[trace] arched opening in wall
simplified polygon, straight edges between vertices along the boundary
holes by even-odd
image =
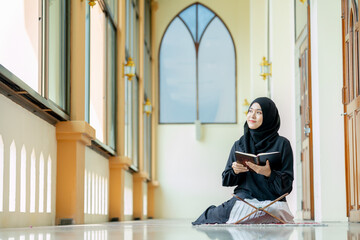
[[[174,17],[167,27],[160,43],[159,56],[159,123],[193,123],[197,121],[204,123],[237,123],[236,104],[236,55],[234,41],[228,28],[218,15],[207,7],[199,3],[196,3],[187,7]]]
[[[30,213],[34,213],[35,211],[35,207],[36,201],[35,203],[36,185],[36,159],[35,150],[33,149],[31,154],[30,177]]]
[[[26,160],[26,150],[25,145],[23,145],[21,151],[21,159],[20,174],[21,172],[20,179],[20,212],[26,212],[26,185],[27,181],[26,168],[27,167]]]
[[[9,178],[9,212],[15,212],[16,210],[16,177],[17,179],[16,172],[16,145],[14,140],[13,140],[10,146],[10,159]]]

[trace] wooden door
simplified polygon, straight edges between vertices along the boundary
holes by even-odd
[[[301,146],[302,180],[302,195],[303,193],[302,205],[303,219],[314,219],[314,211],[313,188],[313,178],[312,143],[312,132],[311,109],[311,96],[310,71],[309,50],[308,43],[310,39],[306,38],[300,47],[300,57],[299,61],[300,73],[301,105],[300,109],[301,119]]]
[[[344,72],[343,87],[344,120],[345,128],[345,151],[346,177],[347,199],[347,213],[350,221],[356,222],[360,221],[360,107],[359,84],[359,32],[358,9],[357,3],[353,0],[342,0],[343,47]]]

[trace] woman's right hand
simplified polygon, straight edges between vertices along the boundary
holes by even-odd
[[[232,163],[232,168],[236,175],[237,174],[245,172],[247,172],[250,170],[247,167],[239,163],[235,162]]]

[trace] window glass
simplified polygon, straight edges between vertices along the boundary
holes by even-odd
[[[90,124],[95,128],[96,132],[96,138],[102,142],[105,142],[104,133],[105,103],[105,44],[105,16],[100,7],[98,3],[92,7],[90,15],[90,83]]]
[[[160,122],[166,122],[187,123],[194,122],[196,118],[196,60],[194,43],[189,32],[183,23],[179,18],[176,18],[168,28],[161,43],[160,58]],[[180,41],[177,39],[183,39]]]
[[[49,4],[49,27],[48,25],[49,32],[48,37],[49,35],[48,56],[49,60],[48,64],[49,68],[48,78],[49,86],[49,98],[59,106],[65,110],[66,96],[66,36],[65,31],[66,27],[65,14],[65,1],[61,0],[52,0]]]
[[[132,121],[133,119],[132,138],[132,152],[133,166],[138,167],[138,154],[139,138],[138,140],[139,132],[139,127],[138,129],[139,123],[139,86],[138,81],[135,76],[135,78],[131,81],[133,81],[132,94],[132,112],[133,116]]]
[[[202,34],[206,27],[213,18],[216,15],[207,8],[201,5],[198,5],[198,35],[197,40],[199,41],[201,37]]]
[[[193,38],[196,40],[196,5],[193,5],[191,6],[179,14],[179,15],[184,22],[185,22],[191,33]]]
[[[139,131],[138,127],[139,119],[139,82],[138,77],[139,65],[139,48],[140,44],[139,39],[139,31],[140,26],[139,22],[138,1],[131,0],[127,0],[126,3],[126,23],[125,23],[127,31],[127,39],[125,48],[126,56],[126,61],[131,57],[135,64],[136,76],[129,80],[126,76],[125,81],[125,149],[125,156],[126,156],[132,159],[132,167],[135,167],[135,171],[138,166],[138,137]]]
[[[152,80],[151,82],[152,77],[151,66],[152,66],[151,55],[151,13],[150,0],[145,0],[145,6],[144,19],[145,23],[144,30],[145,34],[144,39],[144,101],[150,101],[150,103],[153,103],[152,98]],[[151,128],[152,114],[145,113],[143,118],[144,132],[143,142],[144,150],[144,170],[148,175],[151,180]]]
[[[132,110],[131,105],[132,107],[132,100],[131,96],[132,84],[133,81],[129,81],[127,77],[125,77],[125,144],[124,142],[125,148],[125,156],[127,156],[131,159],[132,149],[132,144],[131,146],[132,140],[132,123],[133,125],[132,116],[133,118]]]
[[[208,123],[236,122],[235,95],[235,59],[234,48],[231,37],[221,21],[216,17],[210,24],[203,36],[199,49],[199,117],[201,122]]]
[[[129,43],[130,45],[130,0],[126,0],[126,7],[125,5],[126,11],[126,21],[125,19],[126,23],[126,28],[125,39],[125,43],[126,49],[129,49],[130,48]]]
[[[236,123],[236,68],[235,50],[232,38],[228,30],[224,24],[212,11],[200,4],[196,3],[183,11],[179,15],[184,21],[177,17],[171,22],[163,36],[160,49],[160,64],[159,68],[160,84],[159,88],[160,94],[160,110],[159,123],[193,123],[196,119],[204,123]],[[192,29],[194,25],[198,35],[198,39],[195,43],[190,35],[195,32],[189,33],[188,29]]]
[[[145,50],[144,53],[144,92],[146,96],[146,98],[143,98],[146,100],[147,98],[151,100],[151,61],[149,53]]]
[[[108,7],[108,9],[110,12],[111,17],[114,21],[115,25],[117,22],[117,8],[118,0],[105,0],[106,3]]]
[[[0,41],[0,64],[2,65],[24,82],[36,92],[41,93],[40,82],[41,62],[40,44],[41,28],[41,12],[39,11],[42,0],[26,1],[11,1],[2,1],[0,9],[0,30],[1,34]]]
[[[114,149],[115,149],[115,134],[116,112],[116,33],[114,28],[110,21],[108,21],[107,28],[108,33],[107,42],[107,81],[108,79],[107,108],[108,106],[107,114],[108,120],[107,118],[108,145]]]
[[[86,120],[89,124],[89,111],[90,105],[89,107],[90,97],[90,48],[90,7],[88,4],[86,7],[86,17],[85,36],[86,34],[85,41],[85,122]]]
[[[151,178],[151,115],[144,114],[144,170],[147,174],[148,173],[149,178]]]
[[[144,16],[145,20],[144,27],[144,37],[146,45],[147,48],[150,53],[151,31],[151,7],[150,2],[151,1],[147,0],[145,2],[145,11]]]
[[[139,121],[138,118],[139,114],[138,113],[139,109],[138,104],[139,104],[138,97],[138,80],[134,76],[130,82],[126,77],[125,80],[125,136],[125,155],[132,159],[133,165],[134,167],[138,167],[138,125]]]

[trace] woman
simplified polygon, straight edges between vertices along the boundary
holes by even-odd
[[[222,182],[223,186],[237,186],[234,191],[235,195],[258,207],[263,207],[271,201],[276,199],[285,193],[290,193],[292,189],[293,175],[293,156],[290,143],[285,137],[279,136],[278,131],[280,127],[280,119],[276,105],[270,98],[262,97],[254,100],[250,105],[244,127],[244,134],[239,140],[235,142],[232,148],[224,171],[222,174]],[[234,197],[218,207],[210,206],[192,225],[223,223],[235,223],[254,210],[246,204]],[[269,160],[265,166],[256,165],[248,161],[245,166],[236,162],[235,151],[257,154],[268,152],[281,152],[281,170],[275,170],[270,168]],[[284,198],[284,199],[265,209],[286,222],[293,222],[293,217]],[[261,211],[245,219],[240,223],[277,223],[278,221]]]

